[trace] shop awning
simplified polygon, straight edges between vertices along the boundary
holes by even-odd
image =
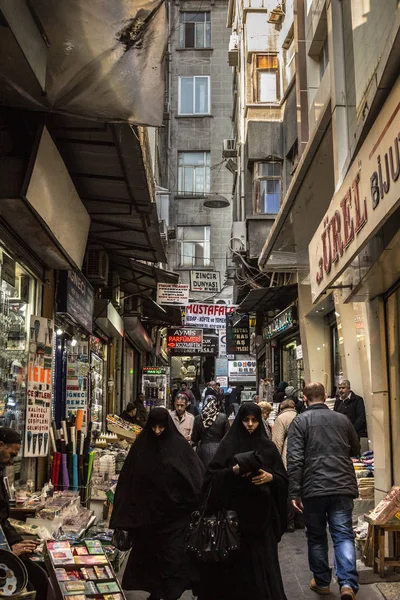
[[[261,288],[250,291],[249,293],[239,306],[236,312],[241,313],[245,313],[256,312],[260,310],[282,310],[291,304],[297,298],[297,284],[288,284],[290,285],[265,288]]]
[[[112,268],[119,273],[121,288],[126,296],[134,295],[143,297],[148,297],[155,294],[157,288],[157,283],[178,283],[179,275],[156,267],[150,264],[146,264],[117,254],[113,254],[111,264]]]
[[[181,311],[179,307],[171,306],[160,306],[151,298],[146,298],[143,302],[143,318],[150,319],[153,325],[169,325],[180,326],[182,323]]]
[[[125,122],[158,126],[162,125],[164,105],[164,66],[168,32],[165,0],[72,0],[66,1],[42,0],[0,0],[0,78],[2,82],[1,104],[32,110],[66,114],[108,122]]]
[[[125,330],[125,334],[138,349],[143,351],[150,352],[152,351],[153,347],[152,341],[150,337],[147,333],[138,317],[124,317]]]
[[[80,197],[91,218],[88,245],[94,247],[100,247],[106,250],[112,262],[130,258],[152,262],[167,262],[161,240],[153,184],[146,167],[150,158],[146,132],[142,129],[126,124],[107,124],[58,115],[50,115],[47,120],[47,125],[66,165]]]

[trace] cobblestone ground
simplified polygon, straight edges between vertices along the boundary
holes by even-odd
[[[281,542],[279,551],[281,567],[286,593],[288,600],[318,600],[320,597],[309,589],[309,584],[311,577],[308,566],[307,555],[307,546],[304,531],[300,530],[292,534],[286,534]],[[357,600],[384,600],[384,596],[379,592],[375,584],[360,586],[360,590],[357,596]],[[149,594],[142,592],[126,592],[127,600],[146,600]],[[339,590],[337,584],[333,582],[331,586],[332,593],[328,596],[324,596],[327,600],[340,599]],[[181,600],[193,600],[192,593],[187,592],[182,596]],[[396,599],[400,599],[400,594]]]

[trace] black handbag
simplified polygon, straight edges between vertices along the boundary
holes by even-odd
[[[127,551],[131,549],[133,542],[131,532],[126,530],[119,529],[115,529],[113,534],[112,541],[112,545],[116,547],[119,551]]]
[[[239,522],[237,514],[235,511],[223,509],[212,515],[206,516],[208,500],[210,495],[212,484],[211,482],[207,496],[201,511],[193,512],[186,540],[186,552],[192,556],[197,562],[206,563],[220,563],[229,561],[234,553],[238,551],[240,547],[240,541]]]

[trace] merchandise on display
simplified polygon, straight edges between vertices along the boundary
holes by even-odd
[[[104,378],[103,374],[104,366],[104,360],[92,351],[91,353],[90,366],[90,380],[91,384],[90,388],[91,402],[91,417],[93,424],[93,429],[101,430],[103,426],[104,412]]]
[[[90,598],[94,597],[98,600],[124,600],[125,596],[121,588],[114,571],[105,553],[101,541],[97,539],[85,539],[84,543],[74,546],[67,541],[52,541],[46,542],[45,561],[57,600],[73,600]]]
[[[145,397],[145,401],[144,403],[148,411],[157,406],[166,406],[167,390],[167,368],[161,367],[144,367],[142,373],[142,391]]]
[[[137,436],[143,429],[138,425],[130,423],[122,419],[116,415],[107,415],[107,427],[109,431],[116,434],[120,438],[125,439],[130,442],[134,442]]]

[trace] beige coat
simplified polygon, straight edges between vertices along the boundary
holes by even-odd
[[[274,425],[272,432],[272,440],[275,444],[282,457],[284,464],[285,468],[287,468],[287,462],[286,458],[287,454],[287,442],[288,432],[290,425],[294,419],[297,415],[296,409],[288,408],[280,413],[276,419]]]

